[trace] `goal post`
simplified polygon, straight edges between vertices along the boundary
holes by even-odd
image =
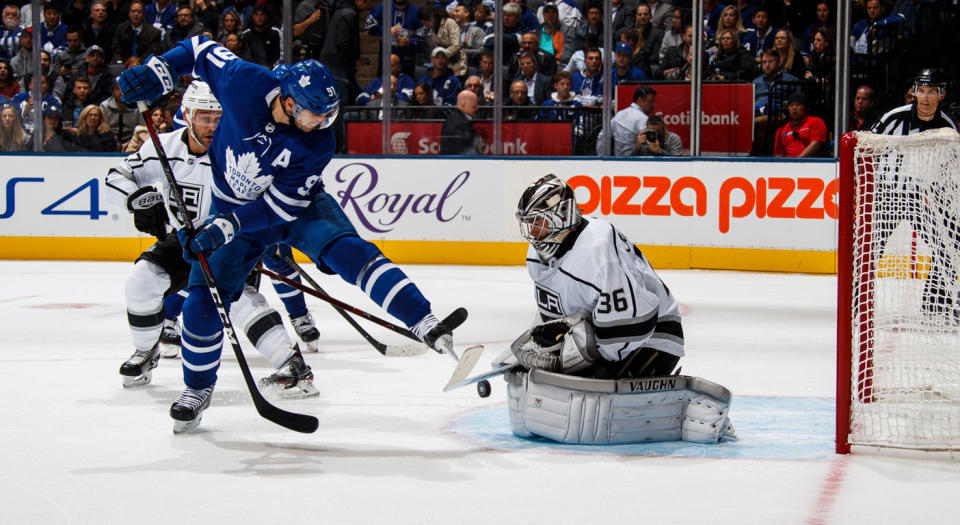
[[[909,136],[888,136],[862,132],[848,133],[840,139],[838,244],[836,453],[849,453],[852,447],[868,447],[874,450],[960,451],[960,312],[956,307],[960,266],[960,135],[948,128]]]

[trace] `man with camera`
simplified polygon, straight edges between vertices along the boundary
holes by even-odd
[[[641,129],[637,136],[636,146],[632,156],[678,156],[682,154],[682,141],[679,135],[666,130],[665,126],[661,117],[655,115],[648,118],[644,129]]]

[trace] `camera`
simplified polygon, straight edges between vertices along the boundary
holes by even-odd
[[[648,142],[656,142],[658,139],[658,134],[656,130],[645,130],[644,133],[645,137]]]

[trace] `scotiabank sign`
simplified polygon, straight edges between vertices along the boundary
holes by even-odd
[[[715,152],[722,153],[749,153],[752,147],[753,135],[754,88],[752,84],[710,84],[703,86],[701,109],[701,151],[705,153]],[[684,84],[659,84],[651,85],[657,92],[655,99],[654,114],[663,118],[666,128],[680,136],[685,150],[689,150],[690,126],[690,83]],[[636,85],[618,85],[617,90],[617,111],[630,106]]]
[[[502,126],[503,155],[514,155],[568,156],[572,154],[572,124],[568,122],[547,122],[527,123],[505,122]],[[442,122],[391,122],[390,154],[439,155],[440,149]],[[378,122],[347,122],[348,154],[365,155],[382,155],[382,124]],[[492,154],[490,145],[493,141],[493,124],[489,122],[476,122],[473,126],[482,141],[478,153],[482,155]]]

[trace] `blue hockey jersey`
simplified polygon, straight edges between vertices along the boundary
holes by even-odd
[[[322,191],[321,173],[333,156],[335,141],[333,128],[319,129],[306,133],[293,126],[277,124],[271,116],[270,103],[280,92],[280,81],[272,71],[256,64],[241,60],[229,50],[202,36],[196,36],[179,44],[163,55],[179,75],[191,73],[206,82],[225,110],[208,151],[213,175],[213,204],[215,213],[234,212],[242,231],[256,231],[294,220],[309,207],[315,193]],[[309,82],[310,78],[303,78],[300,82]]]

